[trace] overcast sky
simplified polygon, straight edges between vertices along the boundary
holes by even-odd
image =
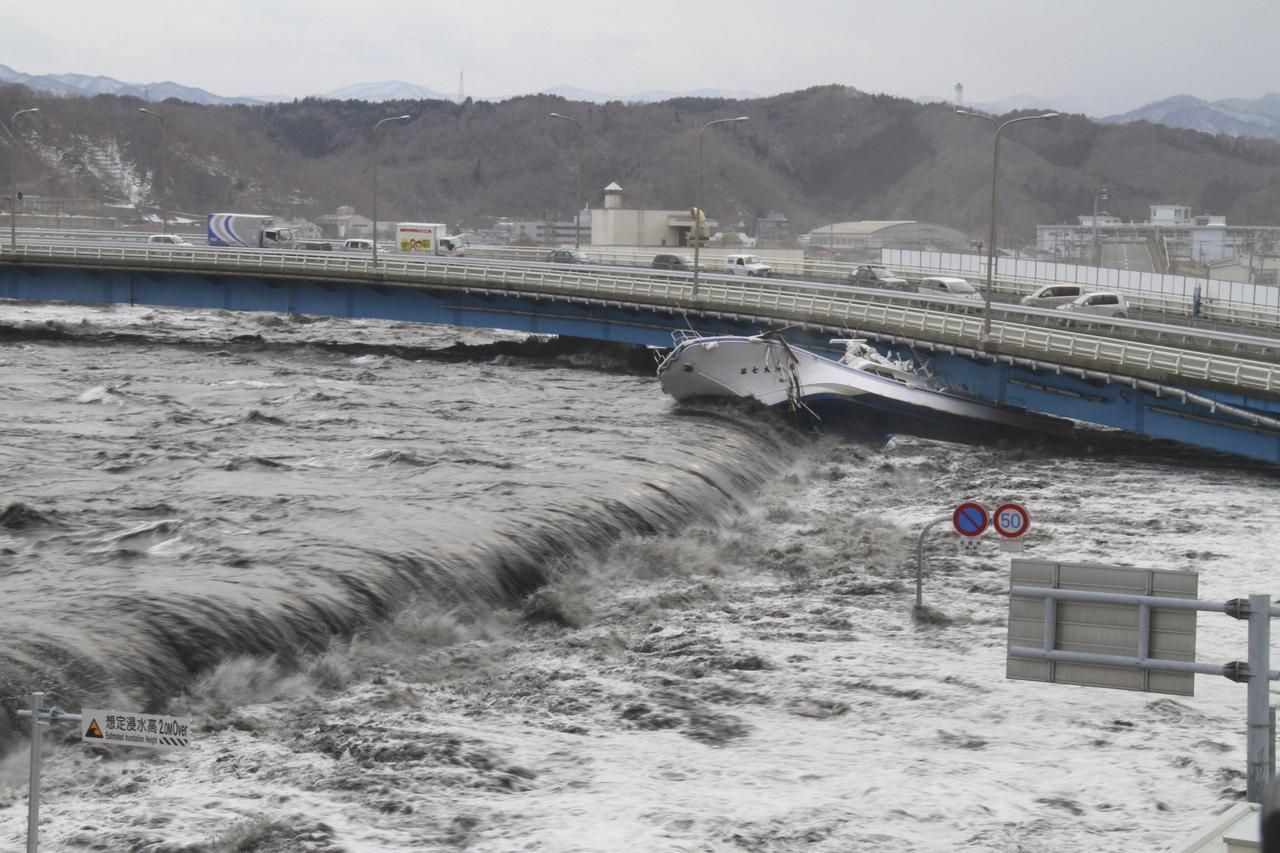
[[[907,97],[950,97],[961,82],[967,103],[991,102],[1023,93],[1041,96],[1060,108],[1107,115],[1178,93],[1206,98],[1255,97],[1280,88],[1275,62],[1280,0],[955,0],[738,0],[692,3],[621,0],[403,0],[394,4],[376,0],[220,0],[210,3],[74,0],[45,3],[8,0],[0,17],[0,62],[24,73],[95,73],[138,84],[170,80],[224,95],[307,95],[360,83],[400,80],[455,94],[462,71],[466,95],[500,98],[565,85],[621,96],[650,90],[743,89],[763,96],[832,82]]]

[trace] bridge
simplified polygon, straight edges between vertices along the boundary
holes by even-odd
[[[932,371],[954,388],[997,403],[1280,463],[1280,339],[1129,320],[1078,316],[993,302],[990,335],[984,335],[981,303],[810,281],[702,276],[695,295],[690,274],[595,266],[561,266],[486,258],[426,258],[394,254],[383,256],[376,266],[364,255],[28,240],[0,257],[0,298],[302,313],[484,327],[661,347],[670,346],[672,330],[692,328],[707,334],[752,334],[765,329],[788,328],[791,341],[814,350],[831,350],[829,338],[864,336],[886,349],[928,360]]]

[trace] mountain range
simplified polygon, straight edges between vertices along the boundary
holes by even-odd
[[[599,207],[601,187],[622,184],[628,209],[687,209],[695,174],[703,173],[701,126],[728,115],[749,115],[752,121],[707,135],[701,204],[723,222],[751,222],[774,211],[784,214],[797,235],[828,223],[858,220],[921,220],[986,235],[990,211],[991,128],[956,116],[950,104],[928,104],[831,85],[759,99],[675,98],[655,103],[570,103],[556,95],[529,95],[501,101],[400,100],[390,101],[304,99],[236,107],[171,100],[161,105],[166,133],[137,116],[137,99],[106,94],[84,99],[0,84],[0,116],[35,106],[40,116],[22,124],[21,187],[33,195],[70,199],[160,206],[198,221],[210,210],[242,210],[315,220],[343,206],[372,211],[372,164],[378,162],[382,177],[378,208],[387,220],[437,221],[485,227],[497,218],[559,220],[572,216],[580,171],[584,205]],[[1280,142],[1208,134],[1142,123],[1100,124],[1076,113],[1055,121],[1024,124],[1008,136],[1001,158],[1001,211],[1007,245],[1025,245],[1035,239],[1034,224],[1069,222],[1091,210],[1099,185],[1111,188],[1109,212],[1124,219],[1144,221],[1152,205],[1175,202],[1240,223],[1280,225],[1272,183],[1280,162]],[[546,115],[568,109],[582,121],[579,136]],[[372,136],[377,121],[400,112],[411,119]]]
[[[1115,124],[1142,121],[1211,133],[1235,136],[1280,139],[1280,93],[1273,92],[1256,99],[1227,99],[1210,102],[1188,95],[1179,95],[1149,104],[1127,113],[1099,118],[1102,123]]]
[[[1188,95],[1178,95],[1140,107],[1127,113],[1096,118],[1100,123],[1119,124],[1141,121],[1215,134],[1280,139],[1280,93],[1269,93],[1257,99],[1227,99],[1210,102]],[[203,105],[279,103],[295,100],[293,96],[263,95],[224,96],[171,81],[144,84],[128,83],[101,75],[65,74],[30,75],[0,64],[0,83],[13,83],[66,96],[110,94],[160,102],[171,98]],[[620,95],[560,85],[535,93],[554,95],[573,101],[601,104],[610,102],[653,103],[685,97],[749,100],[762,96],[746,90],[701,89],[689,91],[652,90]],[[458,93],[445,93],[405,81],[394,80],[351,85],[321,93],[312,93],[313,98],[376,102],[414,100],[459,101]],[[1082,101],[1072,96],[1045,97],[1020,93],[997,101],[969,104],[974,108],[998,115],[1018,110],[1051,109],[1066,113],[1087,114]],[[923,96],[912,99],[919,103],[947,102],[947,98]],[[477,97],[473,100],[499,102],[509,97]]]
[[[90,97],[101,94],[135,97],[156,103],[172,98],[192,103],[208,105],[241,104],[260,104],[293,101],[294,96],[266,95],[222,96],[197,87],[186,86],[170,81],[142,84],[123,82],[110,77],[67,73],[63,74],[30,75],[0,64],[0,83],[13,83],[61,95]],[[325,92],[310,93],[312,97],[336,100],[360,100],[374,102],[409,100],[434,100],[459,101],[457,93],[445,93],[405,81],[391,80],[351,85]],[[561,85],[536,93],[556,95],[569,100],[603,104],[612,101],[639,103],[656,102],[678,97],[696,97],[746,99],[760,97],[755,93],[743,90],[702,89],[685,92],[655,90],[623,95],[602,93]],[[512,97],[481,97],[474,100],[495,101],[506,100]]]

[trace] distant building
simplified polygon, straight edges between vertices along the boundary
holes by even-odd
[[[782,246],[792,241],[791,224],[785,215],[771,211],[767,216],[756,219],[756,246],[763,248],[774,248]]]
[[[591,244],[598,246],[679,247],[692,246],[691,237],[693,226],[691,210],[655,210],[623,209],[622,204],[622,187],[615,182],[605,186],[603,208],[591,210]],[[707,234],[719,224],[713,219],[704,219]]]
[[[510,241],[518,240],[548,246],[571,245],[575,242],[575,221],[571,220],[511,220],[510,225]],[[580,230],[583,243],[589,243],[591,231],[591,211],[585,208],[581,214]]]
[[[360,237],[369,238],[372,230],[372,220],[356,213],[353,206],[344,205],[337,208],[334,214],[323,215],[317,218],[317,223],[324,238],[337,239],[346,239]]]
[[[1118,244],[1145,245],[1155,262],[1156,271],[1171,271],[1179,259],[1201,267],[1253,252],[1257,254],[1280,243],[1280,226],[1229,226],[1224,215],[1193,215],[1189,206],[1181,204],[1159,204],[1149,206],[1150,218],[1145,222],[1123,222],[1119,217],[1099,214],[1095,236],[1100,246]],[[1092,214],[1077,217],[1079,224],[1037,225],[1037,247],[1055,257],[1093,263],[1095,232]]]
[[[1256,284],[1277,285],[1280,281],[1280,256],[1253,254],[1240,254],[1208,265],[1208,277],[1216,280],[1246,282]]]
[[[808,233],[806,243],[810,248],[823,248],[837,253],[870,254],[884,248],[913,249],[929,251],[941,251],[967,249],[971,241],[969,235],[956,229],[932,223],[908,220],[894,221],[863,221],[834,223],[816,228]]]

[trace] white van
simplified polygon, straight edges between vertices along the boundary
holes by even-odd
[[[979,291],[965,279],[956,277],[936,276],[928,276],[921,279],[917,288],[918,292],[933,295],[949,296],[955,298],[977,300],[981,301],[983,297]]]
[[[1077,284],[1056,284],[1042,286],[1029,295],[1023,297],[1019,302],[1025,306],[1032,307],[1055,308],[1073,301],[1085,293],[1084,286]]]
[[[357,238],[352,238],[345,241],[342,247],[343,251],[364,251],[373,252],[373,241],[369,239]]]

